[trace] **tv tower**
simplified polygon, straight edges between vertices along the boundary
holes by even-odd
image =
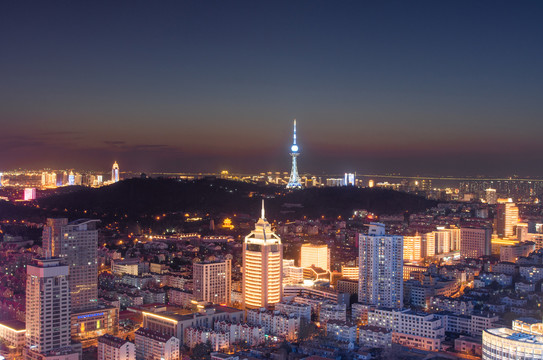
[[[286,187],[288,189],[301,189],[302,186],[298,172],[297,165],[297,161],[296,159],[299,154],[299,150],[298,146],[296,142],[296,119],[294,119],[293,145],[291,147],[292,165],[289,181]]]

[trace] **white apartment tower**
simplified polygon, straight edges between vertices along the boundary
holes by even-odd
[[[265,218],[264,205],[262,201],[262,212],[261,217],[255,225],[255,229],[246,237],[243,246],[243,292],[244,306],[247,308],[257,308],[268,307],[281,301],[282,297],[282,261],[283,251],[281,241],[278,235],[273,232],[269,223]]]
[[[385,235],[385,225],[380,223],[371,223],[369,227],[368,234],[359,234],[359,302],[364,304],[382,306],[392,308],[402,308],[403,304],[403,236]]]
[[[60,259],[50,258],[36,260],[31,264],[27,266],[26,295],[26,346],[25,351],[27,359],[34,359],[43,358],[44,354],[54,351],[68,350],[71,344],[70,335],[70,294],[68,277],[69,271],[68,266],[62,265]]]
[[[98,267],[97,262],[98,232],[97,228],[98,220],[81,219],[70,223],[65,219],[47,219],[47,223],[43,231],[43,247],[47,256],[53,256],[61,258],[69,266],[71,301],[71,307],[73,312],[83,311],[92,309],[96,307],[98,295],[97,290]]]
[[[330,271],[330,250],[327,245],[322,245],[304,244],[301,246],[300,257],[300,267],[305,268],[311,267],[313,265],[320,268],[324,270]]]
[[[224,260],[197,262],[193,263],[193,281],[194,291],[193,291],[195,300],[210,302],[215,304],[230,305],[231,301],[231,292],[232,288],[231,283],[231,259],[226,259]]]

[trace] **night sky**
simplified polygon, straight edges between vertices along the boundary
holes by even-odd
[[[301,173],[401,173],[407,175],[543,175],[543,2],[539,1],[221,1],[2,1],[0,7],[0,171],[18,168],[66,168],[108,170],[115,159],[125,171],[218,171],[225,169],[235,172],[289,171],[292,119],[297,118],[300,148],[299,169]]]

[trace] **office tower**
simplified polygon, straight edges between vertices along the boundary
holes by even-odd
[[[355,186],[355,180],[356,174],[354,173],[345,173],[344,176],[344,186]]]
[[[223,260],[198,262],[193,263],[193,273],[194,299],[198,301],[204,301],[216,304],[229,305],[231,301],[231,292],[232,288],[231,283],[231,259],[227,259]]]
[[[2,187],[2,182],[3,174],[4,173],[0,172],[0,187]]]
[[[98,338],[98,342],[97,357],[98,360],[136,360],[136,355],[135,344],[129,341],[110,335],[106,334]]]
[[[506,203],[502,203],[497,205],[496,222],[496,232],[500,238],[510,237],[514,236],[515,232],[515,228],[518,222],[519,210],[515,203],[508,202]]]
[[[75,185],[75,173],[74,175],[73,171],[70,171],[70,172],[68,176],[68,185],[72,186]]]
[[[496,189],[489,188],[485,190],[485,192],[486,202],[491,205],[493,205],[497,204],[497,194]]]
[[[27,201],[35,200],[36,198],[36,189],[34,188],[25,188],[24,193],[24,200]]]
[[[82,219],[69,223],[64,219],[48,219],[43,231],[43,246],[45,253],[51,256],[57,256],[65,261],[69,267],[70,275],[70,286],[72,311],[77,312],[96,308],[98,295],[97,292],[97,257],[98,235],[97,225],[99,220]]]
[[[300,267],[304,268],[308,268],[313,265],[326,271],[330,271],[330,250],[326,244],[322,245],[304,244],[301,246],[300,257]]]
[[[385,235],[385,225],[380,223],[371,223],[369,227],[368,234],[359,234],[359,302],[364,304],[382,306],[393,308],[401,308],[403,305],[403,236]]]
[[[462,257],[471,258],[477,258],[481,256],[490,255],[491,253],[491,244],[492,230],[489,228],[461,228],[460,241],[460,253]]]
[[[296,125],[296,120],[294,119],[293,143],[291,147],[291,152],[290,154],[292,158],[292,166],[289,181],[287,185],[287,189],[298,189],[302,187],[300,178],[298,173],[297,164],[297,158],[299,154],[299,148],[297,144]]]
[[[247,308],[256,308],[267,307],[275,304],[281,301],[282,297],[282,260],[283,250],[280,238],[272,230],[270,225],[265,217],[264,206],[264,201],[262,203],[261,217],[255,225],[255,229],[250,234],[245,237],[245,241],[243,245],[243,292],[244,306]]]
[[[111,181],[114,182],[118,182],[120,178],[119,175],[119,166],[117,162],[115,161],[112,168],[112,176]]]
[[[51,352],[64,350],[70,354],[70,294],[68,277],[69,271],[68,266],[62,265],[58,258],[50,258],[48,259],[37,259],[31,264],[27,266],[26,295],[26,346],[25,351],[27,359],[41,359],[43,355]]]

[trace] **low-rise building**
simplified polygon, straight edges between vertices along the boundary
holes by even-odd
[[[291,301],[283,301],[275,304],[275,310],[276,310],[285,315],[294,314],[298,317],[303,318],[311,322],[311,305],[298,303]]]
[[[300,328],[301,318],[296,316],[295,314],[287,315],[282,314],[278,311],[270,311],[262,308],[260,309],[252,309],[247,311],[247,323],[261,326],[265,329],[267,334],[283,337],[289,341],[293,341],[297,340]]]
[[[219,321],[215,323],[214,328],[216,330],[224,332],[229,335],[229,340],[230,344],[245,343],[249,346],[256,346],[261,344],[265,341],[266,337],[266,332],[264,327],[256,325],[252,325],[244,323],[232,323],[224,321]]]
[[[0,322],[0,341],[4,342],[8,349],[10,354],[16,357],[21,355],[23,348],[25,345],[25,336],[26,332],[25,323],[17,320],[5,320]]]
[[[325,323],[331,320],[346,321],[346,304],[340,304],[326,303],[321,305],[319,313],[319,321]]]
[[[377,326],[368,325],[364,325],[359,327],[359,346],[374,347],[379,348],[390,347],[392,343],[392,330]]]
[[[137,359],[178,360],[179,358],[180,341],[176,337],[159,332],[144,328],[139,328],[135,333],[135,337],[136,355]]]
[[[190,327],[185,329],[184,340],[184,345],[192,349],[198,344],[203,343],[210,343],[213,351],[217,351],[227,349],[230,345],[229,339],[229,335],[225,332],[219,330],[215,330],[202,328],[194,328]]]
[[[331,320],[326,323],[326,334],[330,337],[337,341],[349,343],[353,343],[353,344],[357,342],[357,327],[356,323],[349,322],[345,321]]]
[[[135,344],[129,341],[107,334],[98,338],[97,356],[97,360],[136,360],[136,355]]]

